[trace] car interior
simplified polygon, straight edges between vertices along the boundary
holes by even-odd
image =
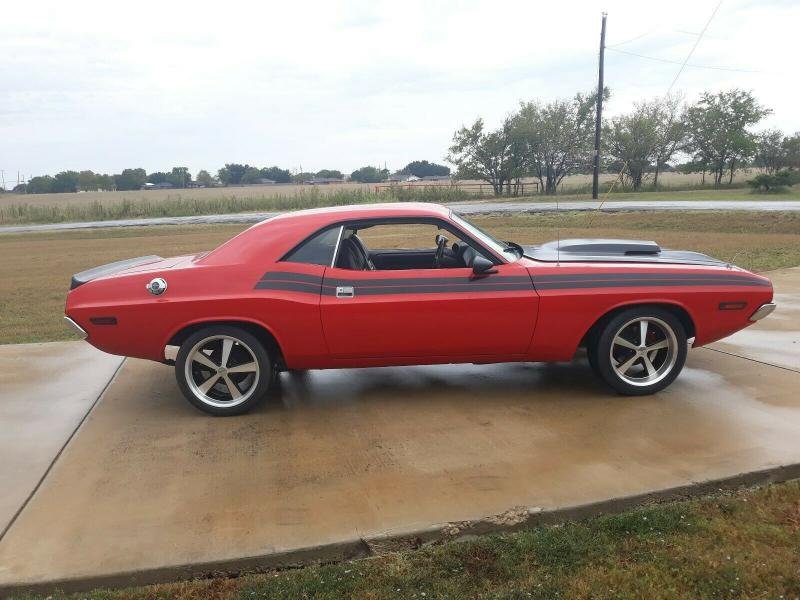
[[[449,241],[444,232],[436,233],[433,248],[369,248],[358,234],[362,230],[371,228],[367,226],[360,229],[353,227],[345,228],[340,244],[335,267],[352,270],[397,270],[420,269],[471,268],[478,252],[462,240],[455,241],[448,246]]]

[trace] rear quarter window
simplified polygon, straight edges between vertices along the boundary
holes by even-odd
[[[283,262],[310,264],[325,266],[330,266],[333,259],[333,256],[340,229],[339,227],[334,227],[318,233],[307,240],[284,257]]]

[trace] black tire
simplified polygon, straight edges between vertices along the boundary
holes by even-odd
[[[680,320],[668,311],[657,307],[634,307],[622,311],[610,318],[597,337],[593,352],[599,374],[604,381],[619,393],[634,396],[653,394],[669,386],[680,373],[685,363],[687,352],[686,332]],[[643,346],[641,337],[643,330],[646,334]],[[648,324],[643,328],[642,320]],[[648,350],[651,346],[657,349]]]
[[[210,325],[199,330],[188,337],[181,345],[175,361],[176,380],[181,391],[188,401],[199,410],[215,416],[230,416],[242,414],[250,410],[261,401],[270,387],[274,376],[273,360],[261,342],[253,335],[241,328],[223,325]],[[220,364],[227,346],[228,358],[225,368]],[[203,384],[212,384],[204,393]],[[234,369],[257,369],[238,372]],[[212,363],[217,367],[216,373],[211,369]],[[187,365],[190,355],[196,357]]]

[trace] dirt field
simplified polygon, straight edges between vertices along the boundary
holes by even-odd
[[[244,225],[223,226],[187,226],[73,231],[58,233],[5,235],[0,238],[0,343],[17,343],[71,338],[62,321],[64,300],[71,275],[87,268],[116,260],[147,254],[172,256],[210,249],[244,229]],[[563,213],[559,215],[523,215],[479,218],[474,221],[500,238],[531,244],[567,237],[653,238],[666,247],[697,250],[760,271],[800,264],[800,215],[789,213],[737,213],[707,212],[693,214],[677,213],[664,214],[642,213]]]

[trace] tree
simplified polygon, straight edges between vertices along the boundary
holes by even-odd
[[[54,178],[53,178],[52,191],[56,193],[74,193],[78,191],[79,183],[79,173],[76,171],[64,171],[56,174]]]
[[[114,180],[117,191],[118,190],[124,191],[141,189],[147,181],[147,175],[145,170],[141,168],[137,168],[135,169],[124,169],[121,174],[114,175]]]
[[[205,187],[213,187],[214,183],[214,179],[213,178],[208,171],[204,170],[200,170],[197,174],[196,178],[196,182],[201,185]]]
[[[240,179],[239,183],[244,184],[253,184],[258,182],[258,180],[263,178],[262,172],[257,168],[253,167],[249,167],[242,175]]]
[[[408,175],[413,175],[420,178],[430,176],[450,176],[450,168],[446,166],[430,162],[426,160],[422,160],[420,161],[413,161],[407,164],[400,172],[400,173]]]
[[[54,180],[52,176],[45,175],[30,178],[26,187],[26,193],[34,194],[52,193],[53,185]]]
[[[113,176],[106,174],[101,175],[96,175],[95,178],[96,185],[96,189],[103,191],[112,191],[116,189],[115,180]]]
[[[147,183],[156,184],[164,183],[168,181],[169,174],[165,172],[153,172],[147,175]]]
[[[92,191],[97,190],[97,177],[93,171],[89,170],[84,170],[79,173],[78,178],[78,188],[82,191]]]
[[[268,168],[263,168],[260,170],[261,178],[271,179],[277,183],[291,183],[291,174],[289,170],[280,169],[278,166],[273,166]]]
[[[683,149],[686,143],[686,130],[683,113],[681,109],[683,99],[682,95],[668,95],[662,98],[657,98],[650,103],[657,129],[656,143],[653,154],[654,170],[653,185],[657,186],[660,172],[665,169],[676,153]]]
[[[224,185],[237,185],[241,183],[242,177],[247,170],[251,168],[248,164],[243,165],[235,163],[230,163],[218,171],[218,180]]]
[[[337,179],[343,179],[343,175],[340,171],[336,170],[322,169],[315,174],[316,178]]]
[[[545,193],[554,194],[564,177],[571,173],[583,171],[589,168],[593,154],[594,110],[596,103],[596,94],[585,95],[580,93],[568,100],[561,99],[545,104],[535,101],[521,103],[519,112],[511,118],[513,137],[521,143],[525,170],[538,179]],[[604,98],[610,97],[609,90],[604,89]]]
[[[510,187],[510,182],[514,179],[520,179],[525,173],[525,163],[521,138],[513,134],[511,121],[507,119],[501,128],[488,133],[484,131],[484,122],[479,117],[470,128],[465,126],[455,132],[447,160],[456,166],[456,177],[464,179],[480,179],[491,183],[495,195],[501,195],[506,187]]]
[[[191,182],[191,176],[187,167],[173,167],[171,171],[167,176],[167,181],[175,187],[178,188],[186,188]]]
[[[299,172],[292,176],[292,182],[299,184],[306,183],[312,179],[316,174],[309,172]]]
[[[800,169],[800,132],[796,132],[793,136],[788,136],[783,140],[782,144],[784,152],[784,158],[785,166],[791,169]]]
[[[656,117],[646,104],[637,104],[630,114],[615,117],[605,128],[605,136],[608,154],[620,164],[620,168],[625,170],[627,177],[630,181],[634,190],[639,191],[646,173],[654,163],[656,147],[658,143],[658,125]]]
[[[728,91],[715,94],[705,92],[697,103],[687,109],[685,118],[689,144],[689,148],[694,155],[694,160],[706,163],[714,176],[714,185],[720,185],[726,170],[730,173],[729,182],[732,182],[736,167],[742,164],[756,153],[756,136],[747,129],[772,112],[758,103],[751,92],[737,89]]]
[[[775,130],[767,130],[757,135],[756,140],[756,150],[754,158],[754,165],[765,170],[767,174],[771,174],[777,171],[783,167],[786,160],[784,142],[784,137],[781,131]]]
[[[381,169],[370,166],[366,166],[351,172],[351,179],[357,182],[364,183],[376,183],[387,180],[388,172],[386,169]]]

